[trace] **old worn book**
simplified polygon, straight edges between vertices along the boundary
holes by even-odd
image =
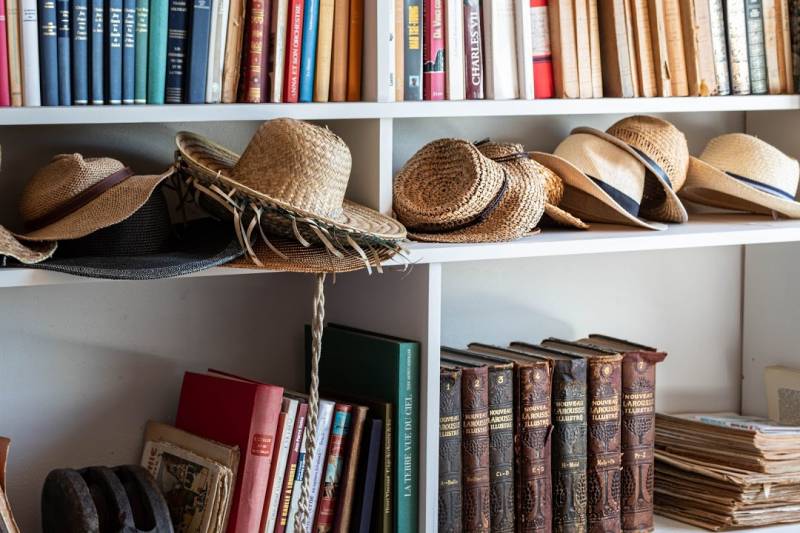
[[[650,26],[650,13],[648,0],[630,0],[633,32],[633,44],[634,42],[638,77],[637,82],[639,93],[642,97],[654,97],[658,95],[655,67],[653,56],[653,47]]]
[[[768,94],[780,94],[784,91],[780,76],[778,44],[779,29],[777,25],[776,12],[776,6],[777,0],[763,0],[762,5],[764,36],[765,62],[766,62]]]
[[[682,26],[680,7],[679,0],[663,0],[665,32],[669,70],[672,93],[675,96],[687,96],[689,93],[688,87],[687,70],[684,46],[684,34]]]
[[[796,0],[791,0],[789,12],[790,12],[790,24],[789,26],[790,32],[792,64],[792,81],[789,87],[790,92],[795,93],[800,92],[800,3]]]
[[[356,498],[356,478],[361,457],[362,443],[364,439],[364,427],[368,412],[368,407],[359,405],[353,405],[351,424],[350,437],[345,446],[345,460],[341,480],[340,493],[333,530],[334,533],[345,533],[349,530],[353,514],[354,502]]]
[[[792,14],[789,8],[788,0],[776,0],[776,18],[778,19],[780,31],[779,35],[782,46],[779,46],[779,56],[782,60],[783,67],[781,70],[785,72],[784,93],[791,93],[795,92],[793,78],[794,78],[792,52],[792,45],[790,25]]]
[[[460,368],[446,365],[440,366],[440,398],[439,443],[438,530],[458,533],[462,532],[462,457],[461,453],[462,441],[461,394],[462,380],[462,372]]]
[[[768,407],[769,418],[783,424],[800,426],[800,370],[783,366],[770,366],[765,369],[764,378]]]
[[[717,90],[716,95],[730,95],[730,81],[728,63],[728,55],[726,33],[726,28],[723,5],[723,0],[708,0],[709,12],[709,19],[711,31],[711,36],[713,52],[715,77]]]
[[[627,45],[632,82],[634,93],[634,97],[639,97],[640,93],[638,83],[639,74],[638,73],[638,64],[636,56],[636,52],[634,34],[632,13],[631,0],[626,0],[624,4],[625,12],[625,18]]]
[[[745,0],[746,25],[747,31],[748,59],[750,79],[750,88],[751,94],[764,94],[768,93],[767,70],[765,52],[764,23],[762,4],[762,0]]]
[[[18,526],[15,521],[7,496],[6,475],[7,458],[11,440],[5,437],[0,437],[0,529],[6,533],[20,533]]]
[[[580,86],[578,70],[578,59],[576,47],[576,30],[573,4],[573,0],[550,0],[548,8],[550,38],[555,96],[559,98],[578,98],[580,94]]]
[[[683,23],[688,86],[690,95],[708,96],[716,93],[716,78],[711,30],[709,4],[708,0],[680,0],[680,6]]]
[[[731,89],[731,93],[735,95],[744,95],[750,93],[750,79],[747,48],[747,33],[745,9],[745,0],[724,0],[725,10],[725,18],[727,26],[727,39]]]
[[[484,81],[485,85],[485,95],[487,99],[514,99],[519,98],[517,70],[517,49],[515,33],[514,8],[514,0],[482,0],[482,7],[484,59],[485,73]]]
[[[592,87],[592,69],[591,44],[589,21],[588,0],[573,0],[573,4],[575,43],[576,54],[577,58],[578,85],[579,95],[580,98],[590,98],[593,96]]]
[[[603,60],[603,92],[606,97],[631,97],[635,95],[633,74],[631,69],[628,45],[625,0],[612,0],[609,4],[599,11],[600,41]]]
[[[665,97],[673,95],[667,40],[664,3],[660,0],[648,0],[650,19],[651,40],[653,49],[653,56],[656,79],[656,84],[659,96]]]
[[[590,49],[590,56],[592,76],[592,97],[599,98],[603,96],[601,51],[600,44],[599,19],[598,12],[598,0],[588,0],[588,6]]]
[[[331,101],[338,102],[343,102],[347,100],[347,86],[348,64],[349,53],[348,49],[350,37],[349,35],[350,17],[350,6],[351,0],[335,0],[334,17],[330,92],[329,97]]]
[[[239,79],[243,38],[244,32],[245,0],[230,0],[226,37],[226,44],[223,64],[222,89],[222,102],[227,103],[235,103],[237,99],[237,91],[239,84]]]

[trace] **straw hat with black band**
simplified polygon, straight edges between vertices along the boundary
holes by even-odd
[[[672,223],[685,223],[688,219],[688,215],[677,194],[685,183],[689,161],[688,145],[684,134],[669,122],[657,117],[638,115],[625,118],[615,123],[604,132],[590,127],[581,127],[574,129],[572,133],[589,133],[600,137],[614,144],[639,160],[647,170],[639,214],[646,219]]]
[[[776,148],[755,137],[739,133],[720,135],[709,142],[698,159],[691,157],[688,178],[681,194],[684,199],[709,206],[790,218],[800,218],[800,203],[795,200],[800,179],[800,166],[797,160],[786,155]]]

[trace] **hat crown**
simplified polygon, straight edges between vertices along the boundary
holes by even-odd
[[[37,171],[24,187],[20,200],[19,209],[23,222],[28,222],[52,213],[66,203],[109,176],[125,168],[124,164],[115,159],[105,157],[93,158],[85,158],[79,153],[61,154],[54,156],[48,164]]]
[[[253,137],[231,172],[236,180],[244,186],[310,214],[336,219],[341,216],[345,194],[352,166],[352,158],[348,147],[340,137],[325,128],[292,119],[275,119],[263,123]]]
[[[563,197],[564,191],[564,187],[562,179],[553,171],[531,158],[525,150],[522,144],[514,143],[499,143],[490,142],[479,145],[479,150],[486,156],[493,159],[519,154],[521,157],[507,161],[505,164],[513,167],[518,166],[525,168],[528,172],[537,174],[539,178],[543,178],[545,191],[547,198],[547,202],[553,205],[558,205]]]

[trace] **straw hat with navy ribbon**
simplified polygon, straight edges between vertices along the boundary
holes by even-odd
[[[638,115],[625,118],[615,123],[604,132],[593,128],[585,127],[576,128],[572,133],[588,133],[596,135],[614,144],[639,160],[645,167],[647,171],[639,214],[646,219],[672,223],[685,223],[688,219],[688,215],[677,194],[685,183],[689,161],[689,154],[687,141],[684,134],[669,122],[657,117]]]
[[[711,140],[698,158],[691,158],[688,179],[680,195],[687,200],[715,207],[792,218],[800,218],[800,204],[795,200],[800,178],[800,166],[796,160],[786,155],[773,146],[755,137],[738,132],[719,136]]]

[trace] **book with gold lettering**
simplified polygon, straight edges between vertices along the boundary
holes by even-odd
[[[440,408],[439,431],[439,449],[438,530],[457,532],[462,531],[462,463],[461,458],[462,436],[461,401],[462,372],[460,368],[445,365],[440,366]]]

